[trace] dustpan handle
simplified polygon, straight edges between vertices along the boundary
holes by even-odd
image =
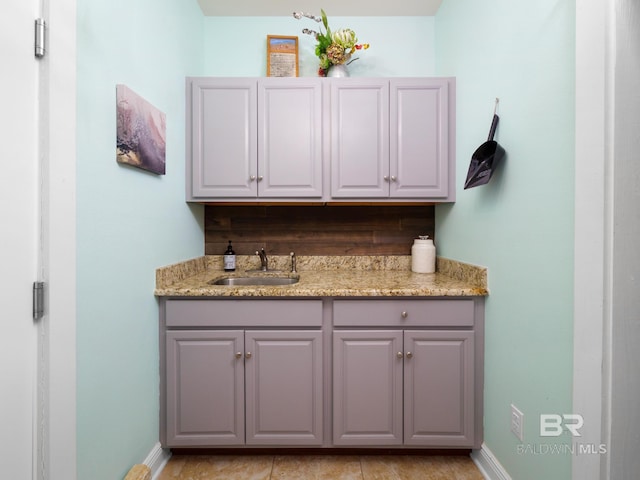
[[[495,101],[493,116],[492,122],[488,138],[488,141],[492,141],[494,137],[497,126],[499,119],[499,118],[497,114],[497,110],[499,102],[499,98],[496,98]]]
[[[494,137],[497,127],[499,119],[498,115],[494,114],[488,138],[488,141],[492,141]]]

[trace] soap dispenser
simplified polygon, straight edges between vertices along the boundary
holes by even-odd
[[[436,255],[436,250],[432,239],[427,236],[419,236],[418,239],[415,239],[411,249],[412,258],[411,261],[411,271],[418,273],[435,273]]]
[[[229,272],[235,271],[236,267],[236,257],[235,253],[233,249],[231,239],[229,241],[227,249],[224,254],[223,259],[224,271]]]

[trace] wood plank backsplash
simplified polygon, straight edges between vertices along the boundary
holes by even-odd
[[[433,239],[435,232],[435,207],[430,205],[410,206],[377,205],[372,206],[226,206],[206,205],[205,210],[205,255],[222,255],[230,239],[237,255],[250,255],[262,246],[269,254],[286,255],[293,250],[299,255],[409,255],[414,238],[420,235],[428,235]]]

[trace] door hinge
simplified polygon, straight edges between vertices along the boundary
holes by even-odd
[[[43,18],[39,18],[35,20],[35,57],[40,58],[44,57],[46,52],[45,43],[46,42],[45,37],[46,23]]]
[[[40,320],[44,315],[44,309],[45,303],[44,299],[45,283],[43,282],[37,281],[33,283],[33,320]]]

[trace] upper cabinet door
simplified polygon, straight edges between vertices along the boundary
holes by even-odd
[[[187,188],[187,198],[195,200],[213,197],[257,197],[257,80],[250,79],[198,78],[191,81],[191,115],[187,115],[187,131],[191,130],[190,153],[191,161],[187,160]]]
[[[424,79],[390,79],[390,179],[390,197],[435,198],[446,198],[449,192],[449,79],[444,78]]]
[[[319,78],[280,78],[260,80],[258,86],[258,197],[289,197],[318,198],[322,197],[322,173],[323,169],[322,148],[322,84]]]
[[[384,79],[332,79],[331,88],[331,197],[336,198],[388,197],[389,193],[389,81]]]

